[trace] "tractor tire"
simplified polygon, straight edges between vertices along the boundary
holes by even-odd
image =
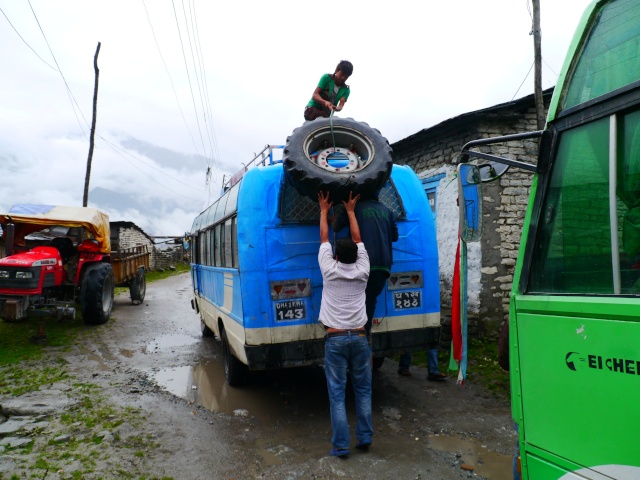
[[[83,319],[86,324],[94,325],[103,324],[108,321],[113,306],[114,292],[114,273],[111,265],[107,263],[97,263],[88,266],[82,278],[81,285],[80,302]]]
[[[363,197],[375,196],[388,180],[391,172],[393,161],[392,150],[388,142],[377,130],[362,122],[358,122],[351,118],[320,118],[307,122],[294,130],[287,140],[283,155],[284,168],[287,176],[299,193],[316,201],[318,191],[329,191],[331,201],[337,202],[348,199],[350,191]],[[331,156],[335,146],[335,152],[343,158],[334,160]]]
[[[130,297],[133,304],[136,305],[141,304],[144,300],[146,292],[146,276],[144,267],[139,267],[135,277],[129,281],[129,285]]]
[[[242,386],[246,383],[248,375],[248,367],[238,360],[231,351],[228,341],[227,335],[225,330],[221,329],[222,352],[225,378],[229,386],[236,387]]]

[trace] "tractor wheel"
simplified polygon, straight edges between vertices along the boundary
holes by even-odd
[[[107,263],[98,263],[87,266],[81,282],[80,300],[82,315],[85,323],[93,325],[103,324],[108,321],[113,306],[114,292],[114,274],[111,265]]]
[[[135,277],[129,281],[129,285],[130,297],[134,305],[141,304],[144,300],[146,292],[146,276],[144,267],[139,267]]]
[[[246,382],[248,374],[248,368],[233,355],[229,346],[227,335],[225,330],[221,329],[222,350],[225,378],[229,386],[236,387],[243,386]]]
[[[377,194],[389,178],[393,163],[391,146],[379,131],[351,118],[320,118],[305,123],[300,127],[294,130],[287,140],[283,155],[285,172],[300,194],[308,197],[315,201],[320,190],[329,192],[334,202],[348,199],[350,190],[365,197]]]

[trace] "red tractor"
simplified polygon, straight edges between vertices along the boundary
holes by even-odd
[[[144,299],[146,288],[145,272],[149,267],[149,253],[146,246],[111,253],[109,220],[107,215],[95,209],[83,207],[65,207],[45,205],[15,205],[7,214],[0,214],[0,222],[2,226],[2,241],[0,245],[0,281],[0,317],[7,321],[18,321],[30,315],[70,318],[75,317],[75,304],[80,305],[83,321],[89,324],[101,324],[108,321],[113,305],[114,289],[116,285],[128,285],[133,303],[141,303]]]

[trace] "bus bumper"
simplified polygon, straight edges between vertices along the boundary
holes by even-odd
[[[262,370],[317,365],[323,364],[325,339],[320,339],[290,342],[278,344],[266,344],[254,346],[245,346],[245,351],[248,362],[249,370]],[[372,341],[373,349],[373,356],[378,357],[390,356],[405,353],[424,350],[431,348],[438,343],[440,336],[440,327],[415,329],[386,332],[374,333]]]

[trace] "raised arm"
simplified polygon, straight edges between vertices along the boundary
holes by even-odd
[[[344,206],[348,216],[349,221],[349,225],[352,239],[355,243],[360,243],[361,239],[359,226],[356,218],[355,211],[355,206],[360,197],[359,193],[356,197],[352,197],[352,192],[349,192],[349,201],[343,201]]]
[[[329,242],[328,225],[328,212],[332,205],[332,202],[329,201],[329,193],[324,194],[321,190],[318,194],[318,200],[320,208],[320,239],[321,243]]]

